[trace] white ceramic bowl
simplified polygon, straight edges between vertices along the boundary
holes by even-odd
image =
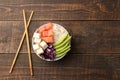
[[[37,56],[43,60],[48,61],[55,61],[59,60],[64,57],[67,53],[66,53],[60,57],[55,59],[56,60],[45,59],[40,56],[41,55],[36,54]],[[62,26],[58,24],[54,23],[52,23],[54,28],[56,26],[64,30],[65,33],[68,33],[68,31]],[[34,39],[32,36],[32,46],[34,45],[34,41],[33,43]],[[33,49],[35,53],[37,52]],[[35,30],[34,34],[36,32]],[[43,23],[43,25],[44,25],[44,24]],[[70,43],[70,45],[71,45],[71,44]]]

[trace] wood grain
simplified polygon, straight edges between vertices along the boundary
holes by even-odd
[[[120,80],[120,14],[120,0],[51,0],[0,0],[0,80]],[[59,61],[53,62],[47,62],[40,59],[36,56],[36,54],[32,54],[34,73],[35,75],[32,77],[30,77],[28,60],[27,54],[20,54],[17,63],[13,72],[11,75],[8,73],[15,54],[14,54],[17,50],[20,40],[24,31],[24,27],[22,13],[22,9],[25,9],[27,12],[27,14],[30,14],[30,11],[34,10],[35,13],[30,26],[29,30],[30,38],[30,43],[34,30],[41,25],[50,21],[56,23],[63,25],[69,32],[73,37],[72,38],[72,49],[64,58]],[[27,51],[26,42],[24,41],[21,51],[21,53],[27,53]],[[33,53],[33,49],[32,52]]]
[[[111,56],[97,55],[85,55],[73,54],[69,54],[62,59],[62,60],[54,62],[49,62],[43,61],[40,59],[34,54],[32,55],[33,59],[34,67],[34,72],[35,76],[31,77],[30,78],[29,71],[29,67],[27,58],[27,54],[20,54],[18,60],[18,61],[15,68],[13,72],[13,74],[8,74],[8,72],[10,65],[12,61],[12,57],[14,57],[14,54],[6,54],[2,53],[0,57],[0,71],[1,75],[0,76],[1,80],[8,80],[17,79],[19,80],[23,79],[23,80],[27,79],[34,80],[38,79],[43,80],[59,80],[63,79],[78,80],[115,80],[119,79],[119,72],[115,72],[119,69],[120,69],[120,59],[116,59],[120,57],[120,56],[114,56],[116,55]],[[114,63],[111,63],[110,60],[113,62],[116,62],[118,67],[113,67],[115,66]],[[2,59],[8,59],[6,60],[2,61],[4,60]]]
[[[15,1],[11,1],[5,0],[7,1],[1,2],[0,7],[1,11],[0,20],[23,20],[22,15],[22,9],[28,10],[28,13],[30,10],[34,10],[35,14],[34,15],[33,20],[120,20],[120,14],[119,16],[120,10],[120,4],[119,0],[77,0],[73,1],[65,0],[60,1],[58,0],[50,1],[44,0],[46,1],[38,1],[40,0],[34,1],[33,0],[31,1],[27,0],[27,1],[20,0],[20,2]],[[4,3],[7,2],[7,4]]]
[[[119,30],[120,25],[120,21],[60,21],[62,22],[56,21],[52,21],[52,22],[60,24],[64,26],[70,33],[73,37],[72,40],[72,48],[71,53],[88,54],[119,54],[120,50],[120,28]],[[0,28],[1,32],[0,36],[0,44],[1,48],[0,49],[0,53],[15,53],[19,44],[21,38],[23,33],[24,29],[23,21],[0,21]],[[33,33],[37,27],[38,28],[41,25],[48,22],[49,21],[32,21],[32,22],[29,29],[30,41],[31,43]],[[27,53],[26,44],[27,43],[24,43],[21,52],[23,53]],[[9,28],[8,26],[9,23]],[[32,52],[33,54],[33,49]]]
[[[61,1],[57,0],[51,0],[53,1],[47,0],[34,0],[36,1],[32,0],[24,0],[26,1],[22,0],[15,0],[9,1],[11,0],[6,0],[2,1],[0,0],[1,2],[1,4],[18,4],[16,5],[23,4],[56,4],[69,3],[69,4],[72,3],[80,3],[85,1],[86,2],[88,0],[76,0],[70,1],[72,0],[59,0]],[[97,0],[95,1],[99,1],[101,0]]]

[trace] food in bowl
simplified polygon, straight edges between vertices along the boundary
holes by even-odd
[[[71,37],[66,29],[62,26],[58,24],[49,22],[49,23],[43,25],[36,29],[36,30],[33,35],[32,42],[33,49],[36,54],[42,59],[48,61],[55,61],[60,59],[66,55],[69,50],[70,52],[71,47],[70,42],[71,44]]]

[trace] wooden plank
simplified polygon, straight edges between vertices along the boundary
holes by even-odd
[[[113,54],[111,53],[119,54],[120,50],[120,28],[119,30],[120,25],[120,21],[52,21],[52,22],[60,24],[64,26],[70,33],[73,36],[72,41],[72,49],[70,53],[74,53],[83,54],[81,53],[88,54]],[[0,44],[1,48],[0,49],[0,53],[15,53],[18,47],[21,37],[23,33],[24,29],[23,21],[0,21],[0,40]],[[37,27],[38,27],[43,24],[49,22],[47,21],[32,21],[32,22],[29,29],[30,41],[31,43],[33,33]],[[27,52],[26,47],[26,40],[25,43],[24,43],[21,51],[22,53],[26,53]],[[33,49],[32,52],[33,54]]]
[[[100,55],[84,55],[74,54],[70,54],[64,57],[62,60],[54,62],[48,62],[41,60],[34,54],[32,54],[33,60],[34,72],[34,76],[32,77],[30,77],[29,70],[28,59],[26,58],[27,56],[27,54],[20,54],[16,65],[14,70],[12,74],[9,74],[8,72],[14,56],[14,54],[6,54],[2,53],[4,54],[0,54],[0,71],[1,75],[0,76],[1,80],[23,80],[27,79],[32,80],[52,80],[64,80],[68,79],[73,80],[95,80],[99,79],[104,80],[117,80],[119,78],[120,74],[118,74],[117,70],[120,69],[120,56],[114,55],[110,56]],[[115,64],[113,62],[116,62],[118,63],[117,67],[112,66]],[[111,63],[109,60],[110,60],[114,61]]]
[[[58,23],[64,26],[70,33],[73,36],[72,41],[72,48],[71,53],[93,53],[91,54],[98,53],[119,53],[120,49],[120,32],[119,28],[120,22],[118,21],[54,21],[52,22]],[[1,32],[0,36],[1,36],[0,40],[0,44],[1,48],[0,49],[0,53],[15,53],[16,51],[24,29],[23,25],[24,26],[22,21],[0,21],[0,25],[3,25],[1,26],[0,27]],[[31,40],[33,33],[34,32],[36,28],[45,23],[47,23],[47,21],[40,21],[42,22],[37,21],[33,21],[30,26],[29,30],[30,40]],[[22,47],[22,53],[26,53],[27,52],[26,47],[26,43],[24,43],[24,47]],[[8,25],[9,23],[9,27]]]
[[[1,11],[0,20],[23,20],[22,15],[22,9],[24,9],[28,11],[34,10],[35,12],[33,19],[34,20],[120,20],[120,14],[119,16],[120,10],[120,4],[119,0],[87,0],[77,0],[73,1],[69,0],[64,0],[65,3],[63,3],[63,1],[56,0],[52,1],[48,1],[46,0],[42,2],[43,1],[32,1],[26,0],[28,1],[23,1],[21,0],[20,3],[16,1],[15,2],[6,0],[2,2],[1,1],[0,7]],[[6,5],[5,3],[8,1],[8,2]]]
[[[29,80],[27,79],[32,80],[49,80],[47,79],[52,80],[57,80],[55,79],[59,80],[63,79],[62,80],[70,79],[68,80],[98,80],[96,79],[100,80],[98,79],[105,80],[119,80],[119,77],[115,77],[120,75],[117,75],[113,72],[111,72],[107,70],[103,69],[98,69],[100,70],[96,69],[88,69],[74,68],[76,69],[70,68],[53,68],[45,67],[43,68],[35,68],[34,70],[38,71],[37,72],[33,77],[29,76],[29,72],[27,67],[27,70],[26,68],[22,68],[22,72],[21,70],[20,72],[21,69],[17,68],[17,70],[16,68],[17,72],[12,74],[13,75],[5,75],[1,76],[1,80],[17,80],[15,79],[20,80]]]
[[[116,74],[119,75],[120,75],[120,69],[118,69],[117,71],[116,69]],[[119,79],[120,79],[120,76],[115,76]]]
[[[83,68],[98,69],[108,69],[108,70],[112,69],[116,70],[120,69],[120,55],[101,55],[103,54],[99,55],[88,55],[90,54],[86,55],[82,54],[83,55],[79,54],[68,54],[62,59],[58,61],[52,62],[47,62],[40,59],[36,54],[32,54],[32,59],[34,67],[38,68],[39,67],[71,67],[76,68],[80,67]],[[6,67],[9,68],[13,60],[15,54],[10,54],[8,53],[4,54],[6,53],[1,53],[0,56],[0,65],[1,69],[3,67],[4,69],[4,66],[8,66]],[[27,54],[23,54],[21,53],[18,58],[17,61],[16,68],[21,68],[25,67],[25,68],[29,67],[28,60],[28,56]]]
[[[85,1],[86,2],[89,0],[72,0],[74,1],[68,0],[60,0],[62,1],[56,0],[51,0],[53,1],[47,0],[40,0],[42,1],[38,0],[33,1],[35,0],[24,0],[26,1],[22,0],[15,0],[9,1],[11,0],[6,0],[2,1],[0,0],[0,3],[3,4],[18,4],[16,5],[23,4],[46,4],[44,3],[51,4],[56,4],[67,3],[71,4],[69,3],[80,3]],[[97,0],[95,1],[99,1],[101,0]]]

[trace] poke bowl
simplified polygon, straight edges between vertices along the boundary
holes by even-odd
[[[58,24],[49,22],[49,23],[44,24],[36,29],[33,35],[32,40],[32,45],[33,49],[37,56],[43,60],[48,61],[55,61],[59,60],[65,56],[71,49],[71,37],[67,30],[62,26]]]

